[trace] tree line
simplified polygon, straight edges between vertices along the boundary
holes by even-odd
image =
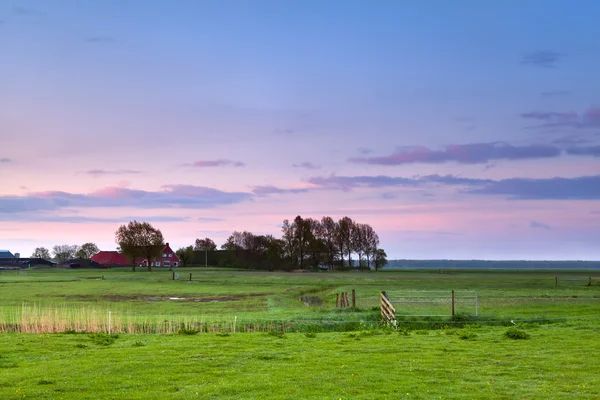
[[[292,220],[284,220],[282,224],[282,235],[279,239],[271,235],[257,235],[247,231],[234,231],[221,247],[222,252],[216,260],[220,266],[273,269],[321,269],[334,270],[355,267],[379,270],[387,263],[387,256],[384,250],[379,247],[379,237],[370,225],[357,222],[346,216],[337,221],[327,215],[319,220],[298,216]],[[202,263],[202,252],[209,253],[217,252],[217,245],[211,238],[196,239],[195,244],[177,250],[177,254],[184,265]],[[214,262],[215,258],[211,253],[211,258]]]
[[[53,246],[52,251],[44,247],[39,247],[35,248],[30,258],[38,258],[48,260],[53,260],[59,264],[71,259],[89,259],[94,255],[98,253],[99,249],[95,243],[90,242],[80,245],[57,245]]]
[[[180,248],[176,252],[183,265],[209,263],[217,266],[275,270],[282,269],[325,269],[330,270],[354,268],[380,270],[387,264],[387,256],[384,250],[379,247],[379,236],[369,224],[360,223],[346,216],[336,221],[327,215],[320,219],[304,218],[299,215],[292,220],[283,220],[280,238],[270,235],[257,235],[247,231],[234,231],[221,246],[221,251],[217,250],[217,244],[210,238],[196,239],[194,245]],[[115,241],[120,251],[135,265],[135,259],[144,259],[151,260],[160,256],[165,244],[161,231],[146,222],[131,221],[126,225],[121,225],[115,233]],[[58,245],[53,247],[52,258],[48,249],[41,247],[35,249],[32,258],[54,259],[59,264],[73,258],[89,259],[100,250],[94,243],[86,243],[80,246],[74,245]],[[147,263],[150,271],[152,263]]]

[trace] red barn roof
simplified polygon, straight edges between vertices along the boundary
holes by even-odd
[[[114,265],[121,266],[132,265],[130,261],[128,261],[126,257],[122,254],[116,251],[101,251],[93,256],[91,260],[103,265]]]

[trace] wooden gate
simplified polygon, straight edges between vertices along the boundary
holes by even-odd
[[[394,307],[390,301],[386,292],[382,291],[380,294],[380,301],[381,315],[384,321],[390,322],[396,320],[396,311]]]

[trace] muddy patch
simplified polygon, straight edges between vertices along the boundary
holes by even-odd
[[[317,296],[302,296],[299,300],[303,302],[307,307],[312,306],[321,306],[323,305],[323,301],[321,297]]]

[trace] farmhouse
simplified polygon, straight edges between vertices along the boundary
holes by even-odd
[[[92,261],[96,262],[105,267],[131,266],[132,264],[122,253],[115,251],[101,251],[90,258]]]
[[[180,260],[173,250],[169,247],[171,246],[167,242],[160,257],[156,258],[151,261],[151,266],[160,267],[178,267],[180,264]],[[136,265],[141,266],[148,266],[148,259],[136,258]]]

